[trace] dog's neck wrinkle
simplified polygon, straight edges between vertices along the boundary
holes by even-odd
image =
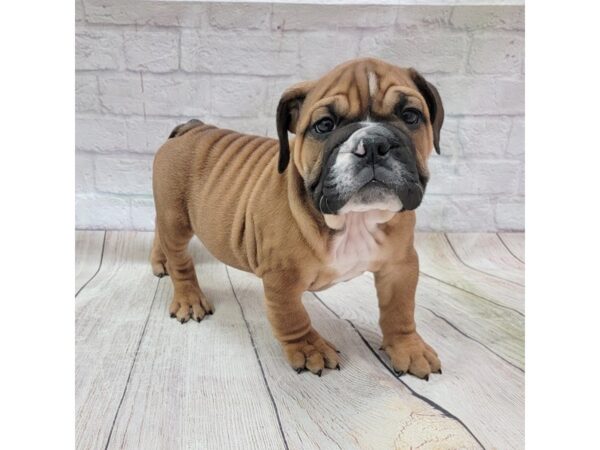
[[[366,212],[354,212],[346,214],[345,223],[344,228],[335,235],[333,253],[336,260],[345,259],[359,261],[368,261],[369,259],[377,249],[377,242],[375,238],[375,233],[378,228],[378,224],[377,215],[370,211]]]
[[[334,282],[346,281],[372,269],[372,264],[376,262],[380,254],[380,244],[382,231],[379,226],[382,222],[381,211],[350,212],[344,215],[344,227],[336,233],[331,242],[330,257],[330,267],[337,273]]]

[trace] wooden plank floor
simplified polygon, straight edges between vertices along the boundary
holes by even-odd
[[[419,234],[417,240],[422,270],[417,296],[417,319],[420,332],[440,353],[444,373],[423,381],[409,376],[395,377],[379,345],[378,311],[371,273],[316,294],[306,293],[304,300],[316,328],[341,350],[341,371],[325,371],[321,379],[308,373],[298,375],[288,366],[265,317],[260,280],[254,276],[228,267],[214,259],[196,239],[191,245],[200,284],[217,311],[198,324],[193,321],[183,326],[168,316],[167,308],[173,291],[170,278],[153,278],[148,262],[153,233],[131,232],[77,231],[76,236],[76,438],[77,449],[389,449],[524,448],[524,266],[524,234]]]

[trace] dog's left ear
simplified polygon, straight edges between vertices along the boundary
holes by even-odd
[[[408,70],[415,84],[425,99],[429,110],[431,123],[432,122],[434,146],[438,154],[440,154],[440,146],[439,142],[440,138],[440,134],[444,119],[444,110],[440,95],[436,87],[425,79],[414,69],[412,68]]]
[[[294,85],[289,88],[283,93],[278,105],[276,116],[278,137],[280,144],[280,150],[278,168],[279,173],[283,173],[289,163],[290,153],[288,131],[295,134],[301,106],[306,96],[315,83],[311,81],[306,81]]]

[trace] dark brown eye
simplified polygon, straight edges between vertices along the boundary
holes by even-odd
[[[335,123],[333,119],[329,117],[325,117],[316,122],[313,126],[314,131],[319,134],[323,134],[331,132],[335,127]]]
[[[405,110],[404,110],[401,115],[402,120],[407,124],[412,126],[416,126],[420,123],[422,119],[422,115],[420,111],[416,109],[410,108]]]

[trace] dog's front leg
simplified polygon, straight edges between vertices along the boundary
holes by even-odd
[[[441,363],[434,349],[425,342],[416,331],[416,324],[414,319],[415,303],[415,295],[419,272],[418,258],[415,250],[411,249],[403,260],[385,265],[382,269],[375,273],[375,279],[380,311],[380,325],[383,335],[383,348],[390,358],[394,369],[398,374],[410,373],[420,378],[428,379],[430,373],[441,372]]]
[[[280,343],[288,360],[294,369],[299,373],[306,369],[320,376],[324,368],[339,369],[339,361],[335,347],[321,336],[311,325],[310,318],[302,303],[301,297],[307,286],[299,284],[297,274],[285,272],[268,273],[263,278],[267,314],[274,334]]]

